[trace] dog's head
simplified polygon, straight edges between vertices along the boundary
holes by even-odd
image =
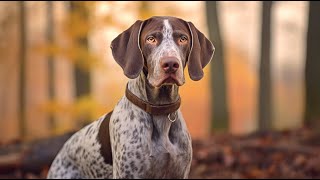
[[[126,76],[132,79],[137,78],[142,71],[147,75],[148,82],[155,87],[159,87],[165,84],[175,84],[179,86],[183,85],[185,80],[183,71],[188,63],[189,76],[192,80],[199,81],[203,76],[203,69],[210,61],[214,53],[214,47],[210,41],[191,23],[175,17],[162,17],[156,16],[143,21],[138,20],[128,29],[119,35],[112,41],[111,46],[113,56],[116,61],[122,68]]]

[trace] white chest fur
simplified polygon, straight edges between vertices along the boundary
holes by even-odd
[[[161,116],[152,116],[146,113],[131,103],[124,97],[118,104],[113,113],[111,120],[110,127],[111,143],[114,161],[114,169],[113,174],[115,178],[142,178],[146,177],[155,178],[164,178],[168,177],[185,178],[189,171],[192,155],[191,140],[187,128],[180,111],[178,111],[178,119],[173,123],[170,122],[165,115]],[[124,112],[123,108],[127,109]]]

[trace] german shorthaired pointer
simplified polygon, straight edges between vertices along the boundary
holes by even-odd
[[[126,76],[131,79],[128,83],[125,96],[120,100],[112,112],[103,116],[98,120],[85,127],[70,138],[65,144],[55,159],[49,171],[48,178],[188,178],[192,157],[192,151],[191,138],[180,110],[180,97],[178,91],[179,87],[185,83],[184,70],[187,65],[191,79],[197,81],[203,77],[203,69],[210,61],[214,52],[214,45],[191,23],[175,17],[160,17],[156,16],[143,21],[138,20],[128,29],[115,38],[111,44],[112,53],[115,60],[122,68]]]

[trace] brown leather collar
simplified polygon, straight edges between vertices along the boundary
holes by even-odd
[[[170,104],[160,105],[154,105],[147,102],[141,99],[132,93],[128,88],[128,83],[127,85],[125,94],[128,100],[143,110],[150,114],[155,115],[167,115],[177,111],[179,109],[181,102],[181,100],[180,95],[176,102]]]

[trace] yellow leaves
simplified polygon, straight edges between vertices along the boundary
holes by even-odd
[[[101,112],[104,112],[104,108],[93,99],[92,97],[88,96],[83,96],[79,98],[78,98],[72,108],[72,113],[75,118],[78,119],[82,117],[87,117],[90,119],[95,120],[100,114],[101,116]]]
[[[128,24],[127,24],[124,22],[119,21],[115,18],[114,18],[112,14],[108,15],[107,15],[100,17],[100,21],[99,19],[95,24],[96,28],[100,28],[108,26],[111,27],[116,27],[121,29],[125,29],[128,28]]]
[[[91,12],[94,11],[97,5],[97,2],[95,1],[80,1],[81,4],[82,2],[85,8],[86,6],[87,11]]]
[[[71,48],[66,52],[64,53],[69,59],[73,60],[76,65],[81,69],[87,71],[88,71],[95,66],[99,65],[103,62],[100,62],[97,56],[91,52],[85,47],[81,46],[75,46]]]
[[[45,55],[52,56],[56,55],[61,54],[63,49],[59,46],[55,44],[41,44],[43,45],[36,46],[33,48],[32,49],[32,50],[40,53],[44,53]]]
[[[139,12],[139,17],[142,19],[146,19],[151,17],[151,15],[152,17],[154,12],[152,12],[152,6],[151,2],[147,1],[141,1]]]
[[[90,24],[87,17],[83,17],[83,16],[75,12],[71,12],[73,13],[70,13],[69,18],[66,20],[65,25],[65,29],[64,29],[67,35],[73,39],[81,38],[82,37],[86,37],[89,32],[90,28]]]
[[[141,11],[139,14],[140,19],[147,19],[151,17],[152,15],[153,17],[153,13],[149,11]]]
[[[71,6],[66,19],[63,27],[67,36],[74,40],[77,39],[86,38],[88,35],[93,26],[93,24],[91,24],[91,18],[93,17],[93,13],[95,9],[96,3],[94,2],[88,2],[79,1],[75,2],[71,2]]]
[[[176,16],[178,17],[182,15],[181,9],[177,8],[175,3],[173,2],[160,2],[144,1],[140,1],[139,16],[142,19],[146,19],[151,17],[152,16]],[[161,7],[161,8],[158,7],[162,6]]]
[[[67,104],[63,104],[63,103],[55,100],[49,101],[45,104],[43,104],[40,108],[40,110],[45,112],[49,115],[62,114],[65,116],[69,117],[74,120],[72,121],[82,120],[84,119],[90,121],[88,122],[78,122],[73,124],[78,124],[89,123],[95,120],[102,115],[107,111],[105,106],[99,103],[92,97],[88,95],[89,96],[83,96],[77,99],[76,99],[74,103]],[[64,128],[64,123],[60,124],[56,124],[56,126],[54,132],[57,132]]]
[[[39,53],[43,53],[48,56],[52,56],[57,58],[58,59],[60,58],[59,57],[72,62],[82,70],[87,71],[89,71],[93,69],[93,68],[102,67],[104,66],[104,63],[99,59],[98,55],[88,50],[87,46],[83,46],[78,44],[70,45],[66,47],[63,47],[57,44],[43,44],[34,48],[33,50],[38,52]]]

